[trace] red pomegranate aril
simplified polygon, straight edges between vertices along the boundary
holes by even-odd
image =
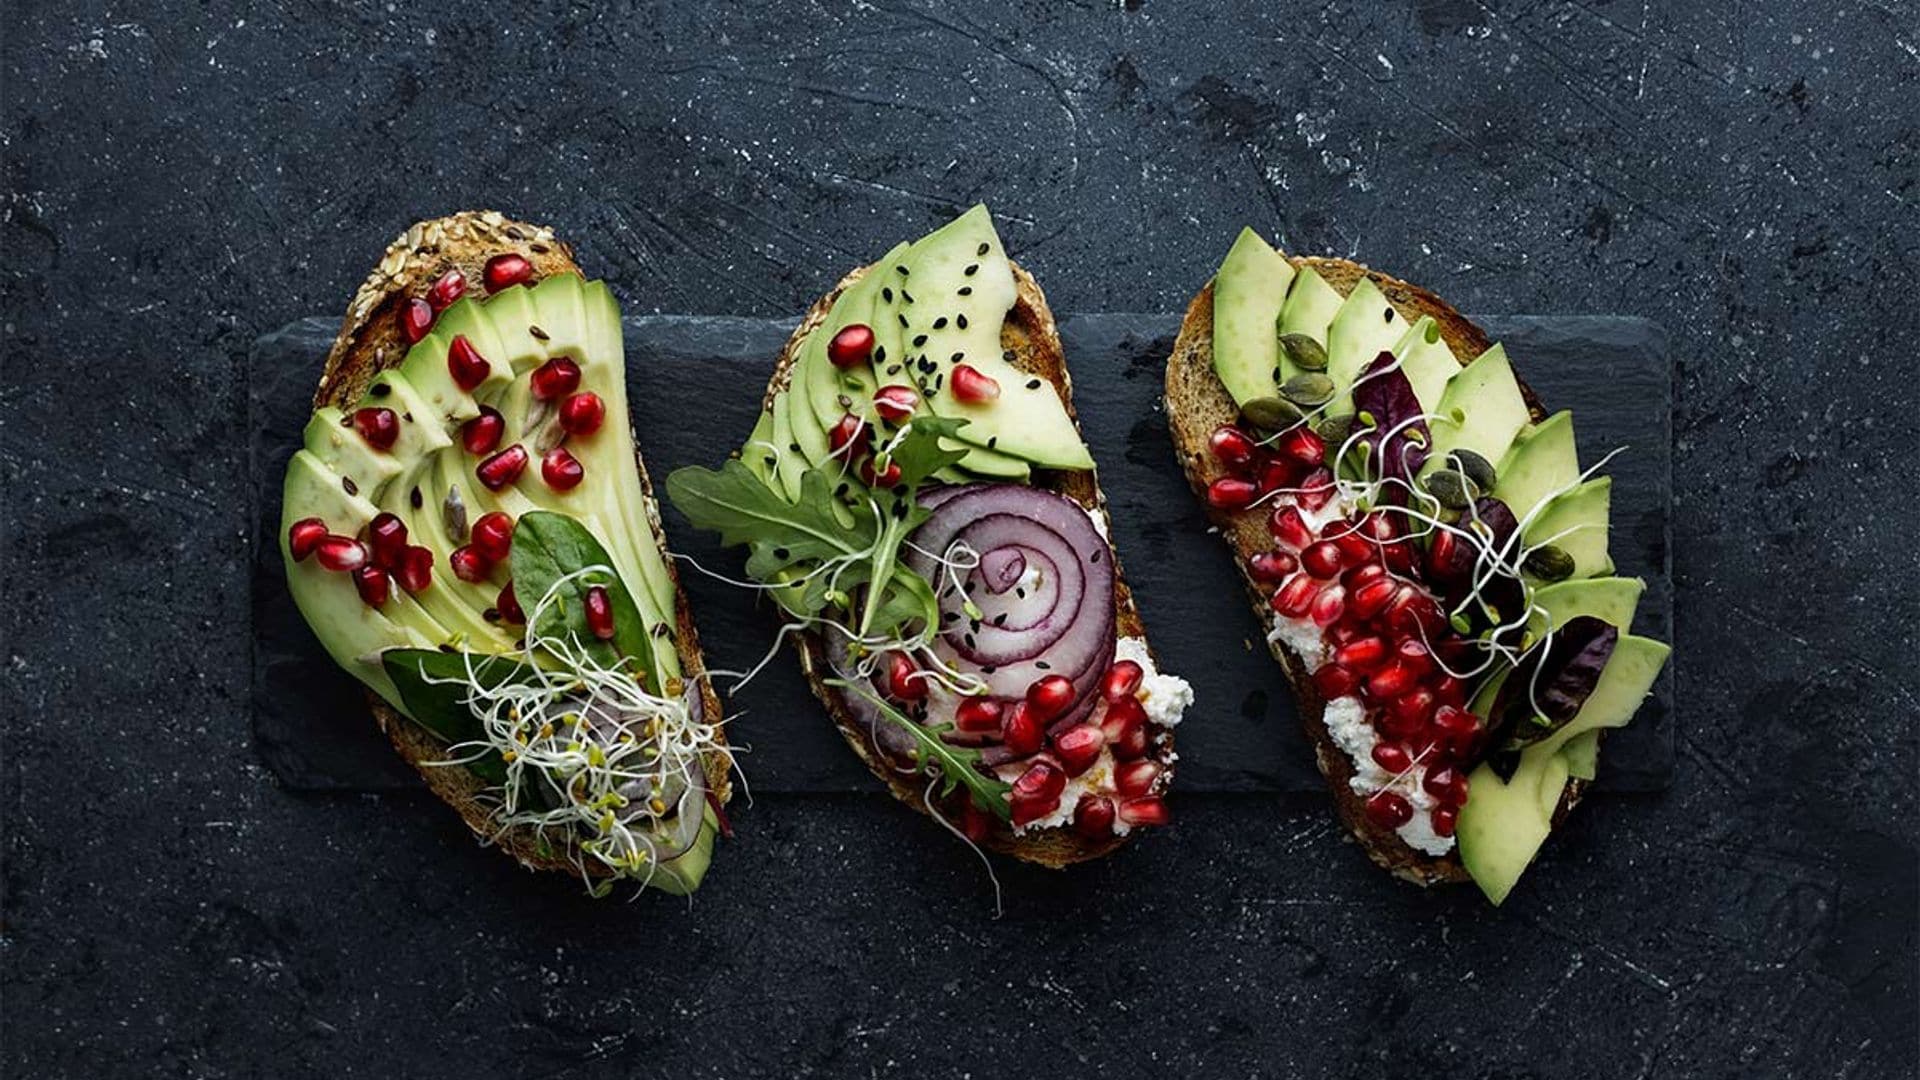
[[[1410,638],[1400,641],[1395,650],[1398,661],[1412,670],[1417,677],[1423,678],[1434,670],[1434,663],[1431,651],[1422,641]]]
[[[1389,707],[1398,719],[1411,726],[1424,727],[1434,711],[1436,704],[1433,693],[1424,687],[1416,686],[1394,700]]]
[[[1300,491],[1296,497],[1301,507],[1307,510],[1316,511],[1324,507],[1335,495],[1336,489],[1332,472],[1324,467],[1319,467],[1308,474],[1299,483]]]
[[[515,482],[524,470],[528,462],[528,454],[520,444],[514,444],[485,459],[476,467],[476,476],[488,490],[498,491]]]
[[[1383,638],[1376,636],[1366,636],[1352,641],[1336,649],[1332,658],[1338,663],[1364,674],[1373,672],[1386,662],[1390,653],[1389,646]]]
[[[966,837],[975,843],[983,842],[992,832],[995,822],[994,816],[974,805],[970,798],[965,798],[961,810],[961,830]]]
[[[1458,550],[1461,542],[1450,529],[1436,529],[1431,536],[1425,563],[1426,580],[1438,584],[1448,584],[1459,580]]]
[[[554,357],[533,371],[529,378],[532,395],[539,400],[551,401],[569,395],[577,389],[581,380],[581,370],[575,361],[566,357]]]
[[[483,268],[483,279],[489,294],[529,280],[533,272],[532,264],[523,256],[513,253],[506,253],[490,258]]]
[[[1067,780],[1066,774],[1059,768],[1045,761],[1034,763],[1016,779],[1009,794],[1009,801],[1013,823],[1017,826],[1023,826],[1048,815],[1057,808]]]
[[[1259,489],[1253,482],[1235,477],[1223,477],[1210,482],[1207,491],[1208,504],[1217,510],[1234,511],[1246,509],[1259,497]]]
[[[951,373],[949,386],[953,397],[960,402],[968,404],[982,404],[993,401],[1000,395],[1001,389],[997,381],[968,364],[955,365]]]
[[[1002,706],[997,700],[982,696],[970,696],[962,699],[956,708],[955,717],[955,727],[960,732],[976,735],[997,735],[1001,732]]]
[[[1324,636],[1329,643],[1336,648],[1347,644],[1365,635],[1365,631],[1347,618],[1343,619],[1326,628]]]
[[[615,635],[615,620],[609,594],[604,586],[592,585],[586,591],[584,597],[584,615],[589,631],[602,641],[611,640]]]
[[[1463,759],[1470,758],[1478,749],[1484,734],[1484,726],[1480,718],[1464,709],[1449,705],[1441,705],[1433,714],[1431,725],[1434,732],[1447,748],[1451,756]]]
[[[1115,662],[1109,669],[1103,679],[1101,689],[1103,700],[1110,702],[1133,698],[1141,686],[1144,676],[1143,668],[1135,661],[1122,659]]]
[[[400,426],[399,418],[393,409],[383,407],[369,407],[356,410],[351,417],[357,433],[371,446],[380,451],[390,450],[397,440]]]
[[[1265,494],[1292,488],[1300,474],[1299,466],[1289,459],[1265,454],[1258,465],[1257,478],[1260,491]]]
[[[1386,544],[1379,549],[1382,560],[1389,571],[1402,576],[1412,576],[1416,565],[1418,552],[1415,546],[1403,539]]]
[[[1044,744],[1045,726],[1037,716],[1033,714],[1024,701],[1018,701],[1007,707],[1004,713],[1002,740],[1006,748],[1017,755],[1024,756],[1037,752]]]
[[[1454,836],[1457,828],[1458,812],[1454,807],[1441,806],[1433,809],[1430,813],[1432,831],[1436,836],[1445,838]]]
[[[1461,806],[1467,801],[1469,785],[1468,777],[1458,769],[1450,765],[1446,765],[1426,771],[1422,786],[1438,801],[1449,806]]]
[[[478,583],[486,580],[492,569],[492,562],[471,545],[464,545],[453,550],[449,555],[449,563],[456,577],[468,583]]]
[[[448,367],[451,377],[462,390],[470,392],[484,382],[491,372],[490,362],[480,355],[465,335],[456,335],[448,347]]]
[[[396,566],[408,547],[408,529],[402,520],[392,513],[382,512],[373,519],[368,528],[368,537],[373,564],[390,570]]]
[[[551,489],[562,492],[569,491],[578,486],[584,478],[584,468],[574,455],[564,447],[555,447],[543,455],[541,467],[543,479]]]
[[[1464,681],[1457,677],[1442,673],[1432,680],[1431,685],[1437,702],[1444,705],[1459,706],[1464,704],[1466,688]]]
[[[1313,543],[1315,539],[1313,532],[1307,524],[1298,507],[1291,505],[1283,505],[1275,509],[1269,520],[1269,532],[1279,542],[1295,549],[1303,549]]]
[[[466,278],[457,268],[448,270],[431,285],[427,292],[427,299],[435,311],[443,310],[459,299],[466,291]]]
[[[367,547],[354,538],[336,535],[329,535],[320,540],[313,550],[320,565],[327,570],[338,572],[350,572],[368,564],[370,557]]]
[[[1391,663],[1373,673],[1367,680],[1367,688],[1369,696],[1376,701],[1385,701],[1400,697],[1413,687],[1417,681],[1412,671],[1397,663]]]
[[[1140,760],[1117,765],[1113,774],[1114,786],[1121,795],[1136,797],[1148,795],[1164,769],[1159,763],[1147,760]]]
[[[1352,669],[1338,663],[1330,663],[1322,666],[1314,672],[1312,678],[1316,689],[1325,701],[1329,701],[1354,694],[1360,686],[1362,676]]]
[[[1105,738],[1099,726],[1091,723],[1083,723],[1072,726],[1053,738],[1054,749],[1068,775],[1080,776],[1097,761],[1105,744]]]
[[[1300,567],[1299,560],[1292,554],[1280,551],[1269,551],[1256,554],[1250,558],[1248,563],[1250,575],[1259,583],[1271,585],[1276,584],[1285,579]]]
[[[1102,732],[1116,759],[1120,761],[1130,761],[1145,757],[1149,746],[1148,724],[1144,708],[1137,699],[1131,697],[1108,703],[1107,712],[1101,722]]]
[[[1151,827],[1164,826],[1170,819],[1169,811],[1163,799],[1157,795],[1142,798],[1130,799],[1120,804],[1118,815],[1120,821],[1134,827]]]
[[[1238,428],[1230,424],[1218,427],[1210,434],[1208,443],[1210,452],[1219,463],[1230,472],[1243,475],[1256,465],[1257,447],[1253,440]]]
[[[1307,614],[1318,591],[1318,586],[1312,577],[1305,573],[1297,573],[1272,594],[1270,602],[1275,611],[1290,618],[1299,618]]]
[[[493,511],[482,516],[471,527],[470,539],[473,546],[490,561],[501,562],[509,558],[512,538],[516,523],[515,519],[505,512]]]
[[[1343,586],[1334,583],[1323,586],[1314,597],[1309,608],[1309,616],[1316,625],[1325,628],[1337,623],[1346,611],[1346,591]]]
[[[1404,586],[1387,607],[1386,618],[1390,628],[1402,634],[1430,637],[1449,630],[1445,616],[1431,597],[1410,586]]]
[[[290,556],[297,562],[304,561],[328,535],[328,529],[323,520],[317,517],[309,517],[294,522],[290,527],[288,544]]]
[[[1372,618],[1386,608],[1403,586],[1390,578],[1383,577],[1355,588],[1349,604],[1349,612],[1357,618],[1364,620]]]
[[[891,488],[900,483],[903,476],[903,469],[897,461],[889,461],[884,469],[876,469],[871,458],[860,462],[859,474],[863,483],[870,487],[883,488]]]
[[[392,569],[393,578],[410,594],[418,594],[431,585],[433,571],[433,551],[425,546],[409,546]]]
[[[1325,444],[1318,434],[1303,425],[1291,429],[1281,436],[1275,445],[1278,453],[1302,466],[1313,468],[1322,466],[1325,456]]]
[[[907,653],[897,651],[890,654],[888,661],[887,678],[888,692],[894,699],[904,702],[913,702],[924,700],[929,692],[929,681]]]
[[[1082,795],[1076,806],[1074,814],[1074,828],[1080,835],[1093,839],[1111,836],[1117,808],[1111,798],[1090,793]]]
[[[358,593],[363,601],[370,606],[377,608],[383,607],[389,598],[391,590],[389,575],[377,566],[367,565],[353,571],[351,577]]]
[[[876,412],[884,419],[896,423],[909,419],[918,409],[920,402],[919,394],[909,386],[897,384],[882,387],[874,393],[873,404]]]
[[[574,394],[566,398],[559,409],[559,424],[569,435],[586,436],[598,430],[604,421],[605,407],[601,398],[591,391]]]
[[[829,432],[830,456],[850,461],[866,453],[870,448],[865,437],[866,424],[863,418],[848,411]]]
[[[1337,543],[1321,539],[1309,545],[1301,552],[1300,561],[1303,568],[1314,577],[1322,579],[1331,579],[1340,573],[1344,559],[1344,554]]]
[[[410,344],[419,342],[430,332],[435,316],[435,309],[427,300],[420,298],[411,298],[403,304],[399,317],[400,327],[405,340]]]
[[[1369,561],[1359,565],[1350,567],[1342,575],[1342,582],[1351,591],[1355,591],[1372,582],[1386,578],[1388,574],[1386,567],[1376,561]]]
[[[1405,798],[1393,792],[1384,790],[1369,797],[1365,803],[1365,812],[1370,821],[1383,828],[1396,829],[1410,821],[1413,815],[1413,808]]]
[[[1065,677],[1057,674],[1050,674],[1037,680],[1028,687],[1025,698],[1028,705],[1043,722],[1049,722],[1064,713],[1074,702],[1075,690],[1072,682]]]
[[[1385,771],[1396,776],[1405,772],[1412,766],[1412,760],[1406,749],[1395,743],[1379,742],[1371,749],[1371,757],[1375,764]]]
[[[827,348],[828,359],[835,367],[845,369],[868,363],[871,357],[876,341],[876,336],[869,325],[855,323],[845,326],[830,339]]]
[[[1392,740],[1414,742],[1417,757],[1419,751],[1425,748],[1416,744],[1424,731],[1424,725],[1417,720],[1409,721],[1389,707],[1375,712],[1372,717],[1374,723],[1381,735]],[[1380,699],[1375,698],[1374,702],[1378,705]]]
[[[467,452],[476,456],[489,453],[497,447],[505,431],[505,420],[501,413],[490,406],[481,406],[479,414],[463,424],[461,432],[462,445]]]
[[[1377,565],[1376,560],[1380,553],[1374,542],[1360,532],[1356,525],[1339,532],[1333,539],[1348,566],[1357,566],[1371,564]]]

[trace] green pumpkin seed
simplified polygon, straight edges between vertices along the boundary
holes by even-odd
[[[1284,333],[1279,336],[1279,344],[1289,361],[1298,369],[1308,372],[1326,371],[1329,362],[1327,351],[1322,343],[1311,335],[1300,333]]]
[[[1299,423],[1305,416],[1297,406],[1281,397],[1252,399],[1241,405],[1241,415],[1249,425],[1266,432],[1278,432]]]
[[[1448,453],[1448,464],[1457,470],[1479,487],[1482,492],[1491,492],[1494,488],[1497,477],[1494,466],[1483,456],[1470,449],[1460,448]]]
[[[1352,414],[1325,415],[1315,426],[1315,430],[1332,453],[1345,444],[1352,432],[1355,420]]]
[[[1459,472],[1442,469],[1431,474],[1423,480],[1427,491],[1445,507],[1454,510],[1464,510],[1472,503],[1472,496],[1469,489],[1470,482]]]
[[[1550,582],[1562,581],[1570,577],[1575,569],[1575,560],[1561,548],[1548,544],[1533,548],[1523,562],[1523,570],[1541,581]]]
[[[1334,394],[1334,384],[1329,376],[1316,372],[1306,372],[1288,379],[1281,389],[1281,396],[1304,409],[1313,408],[1328,402]]]

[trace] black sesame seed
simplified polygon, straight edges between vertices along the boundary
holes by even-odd
[[[992,623],[997,627],[1004,627],[1009,613],[1002,612],[992,619]]]
[[[986,444],[987,448],[992,449],[996,448],[998,436],[997,435],[989,437]]]
[[[902,369],[902,365],[898,364],[888,366],[885,373],[890,376],[898,374]]]
[[[357,495],[359,490],[357,485],[351,477],[342,477],[342,486],[345,492],[349,495]]]
[[[914,299],[910,293],[903,288],[901,291],[901,296],[904,304],[908,304],[909,305],[914,303]]]
[[[897,318],[901,327],[906,328],[909,324],[906,317],[903,313],[897,315]]]
[[[933,329],[937,330],[944,329],[948,322],[947,318],[944,316],[937,318],[933,324]]]
[[[1030,390],[1036,390],[1040,388],[1041,384],[1041,380],[1037,378],[1029,380],[1026,384],[1026,388]]]
[[[417,510],[423,506],[423,494],[417,486],[411,490],[409,498],[411,507]]]
[[[1035,661],[1035,667],[1040,670],[1051,670],[1051,665],[1047,662],[1043,660]]]
[[[490,608],[483,610],[483,618],[490,623],[498,622],[501,617],[500,612],[495,608]]]
[[[410,411],[402,413],[402,420],[409,423],[414,422],[414,418]]]
[[[893,299],[893,293],[890,287],[883,287],[882,293],[883,301],[891,303]]]
[[[1393,321],[1395,313],[1393,309],[1390,307],[1384,311],[1384,321],[1389,322]]]
[[[529,333],[538,340],[545,341],[550,340],[549,335],[542,328],[537,325],[529,325]]]
[[[391,385],[384,383],[377,383],[370,389],[371,396],[376,397],[387,397],[391,392]]]
[[[957,294],[961,296],[968,296],[972,294],[973,290],[972,286],[968,285],[969,286],[963,286],[957,290]]]
[[[982,242],[977,249],[977,254],[983,256],[989,253],[990,248],[990,244],[986,242]]]
[[[928,339],[928,335],[923,334],[915,336],[912,340],[913,347],[923,347],[926,343]]]
[[[956,324],[959,329],[967,329],[969,324],[965,314],[961,313],[956,316]]]
[[[967,276],[972,276],[979,270],[979,264],[969,264],[963,271],[963,274]]]
[[[909,276],[910,272],[908,268],[904,265],[898,265],[894,268],[901,276],[905,277]]]
[[[786,561],[790,556],[790,550],[784,547],[774,547],[773,552],[774,556],[781,561]]]
[[[950,360],[951,363],[957,364],[963,361],[965,356],[964,352],[956,351],[951,355]]]
[[[1096,564],[1100,562],[1103,554],[1101,550],[1096,550],[1089,555],[1089,562]]]
[[[874,350],[872,362],[876,364],[882,364],[886,362],[887,358],[887,353],[884,346],[879,346]]]
[[[989,675],[994,674],[997,670],[997,666],[993,665],[983,665],[980,670],[984,674]]]
[[[801,452],[801,446],[796,442],[790,442],[788,447],[790,452],[797,453]]]
[[[1015,352],[1012,350],[1003,351],[1002,358],[1004,362],[1012,363],[1015,359]]]

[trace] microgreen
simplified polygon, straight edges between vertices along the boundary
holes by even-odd
[[[1008,800],[1010,785],[977,768],[980,757],[979,751],[949,744],[940,736],[950,725],[936,727],[915,722],[857,683],[843,679],[830,679],[826,683],[863,699],[881,716],[911,734],[917,744],[914,753],[915,766],[941,778],[938,795],[944,798],[963,786],[974,805],[1004,821],[1010,821],[1011,812]]]

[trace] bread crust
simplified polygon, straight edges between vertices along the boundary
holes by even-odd
[[[847,744],[900,802],[930,815],[924,796],[927,780],[907,762],[894,760],[876,747],[852,712],[842,692],[824,682],[832,674],[824,640],[814,632],[795,635],[803,674]],[[1078,431],[1079,423],[1072,399],[1071,382],[1054,316],[1038,283],[1021,266],[1013,265],[1018,297],[1003,326],[1001,345],[1013,354],[1014,367],[1052,382]],[[1064,826],[1033,831],[1020,838],[996,828],[982,844],[988,849],[1055,869],[1104,856],[1120,847],[1128,838],[1117,835],[1092,840]],[[854,269],[811,307],[784,346],[763,399],[763,410],[790,384],[803,341],[825,321],[838,297],[872,267]],[[1032,485],[1075,500],[1084,508],[1105,513],[1106,500],[1093,471],[1034,470]],[[1115,636],[1146,638],[1145,629],[1126,579],[1118,551],[1113,553]],[[1151,754],[1167,771],[1167,783],[1171,784],[1174,760],[1172,732],[1157,728]]]
[[[534,271],[529,283],[557,274],[581,273],[569,246],[555,238],[551,229],[510,220],[495,211],[469,211],[415,224],[391,244],[351,302],[320,378],[312,405],[346,407],[361,397],[376,374],[403,361],[409,345],[400,333],[400,310],[449,270],[459,270],[473,290],[481,287],[485,263],[496,255],[515,252],[529,259]],[[499,847],[529,869],[612,876],[612,872],[594,859],[581,859],[570,834],[560,843],[526,827],[501,833],[491,821],[491,807],[482,799],[486,784],[466,769],[428,766],[448,757],[448,744],[398,712],[374,692],[366,692],[374,717],[400,756],[415,768],[431,792],[454,808],[478,839]],[[677,638],[685,677],[699,687],[707,717],[724,716],[707,672],[697,633],[672,560],[665,565],[674,585]],[[666,540],[650,478],[636,444],[636,469],[653,541],[664,549]],[[723,806],[731,798],[730,762],[724,753],[713,752],[703,762],[709,787]],[[723,729],[715,737],[725,745]]]
[[[1281,641],[1268,641],[1291,686],[1316,763],[1328,783],[1341,820],[1361,848],[1377,864],[1400,878],[1425,886],[1470,881],[1454,850],[1439,858],[1424,854],[1366,818],[1363,799],[1350,788],[1355,765],[1332,739],[1324,720],[1325,701],[1316,690],[1304,661]],[[1238,409],[1213,370],[1213,286],[1210,281],[1189,304],[1167,368],[1165,387],[1167,416],[1177,456],[1190,485],[1205,506],[1204,494],[1211,482],[1225,474],[1207,450],[1207,438],[1216,427],[1237,420]],[[1295,267],[1309,266],[1343,297],[1363,279],[1371,279],[1400,315],[1411,322],[1430,315],[1456,358],[1478,356],[1493,344],[1485,332],[1429,291],[1351,261],[1333,258],[1289,257]],[[1227,512],[1207,507],[1208,518],[1228,541],[1254,610],[1264,624],[1270,607],[1267,591],[1256,583],[1249,569],[1249,558],[1271,547],[1264,514],[1254,511]],[[1555,828],[1581,797],[1587,782],[1570,778],[1554,816]],[[1535,422],[1545,418],[1544,407],[1532,389],[1521,379],[1520,389]]]

